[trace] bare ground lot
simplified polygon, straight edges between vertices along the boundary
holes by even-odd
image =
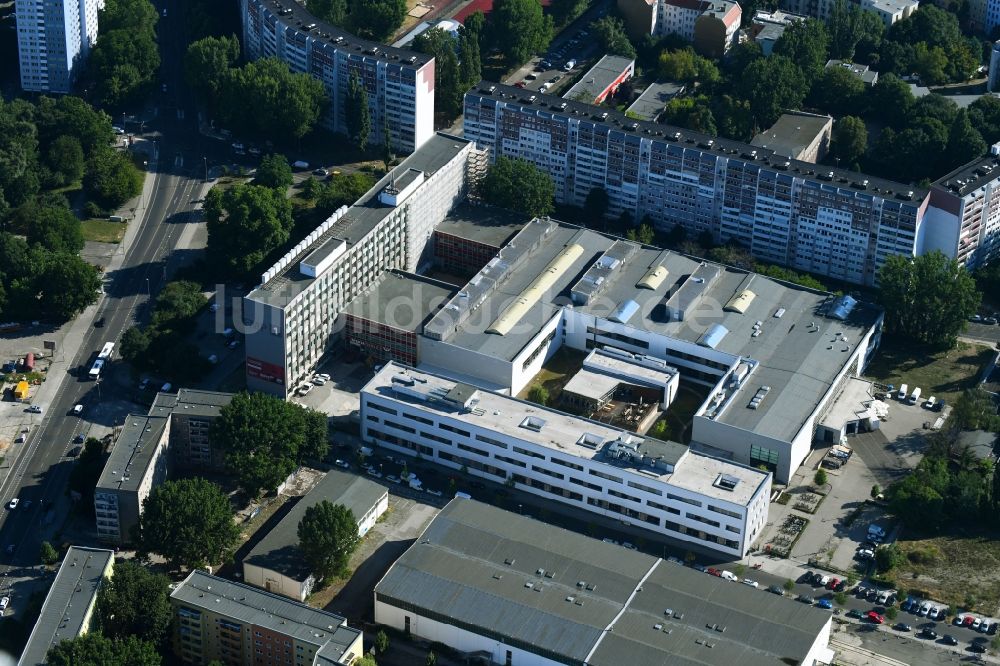
[[[897,569],[897,579],[902,589],[919,589],[927,592],[930,598],[946,602],[957,608],[972,610],[996,617],[1000,612],[1000,533],[985,530],[980,532],[960,531],[949,535],[926,538],[902,536],[897,543],[907,556],[907,562]]]
[[[974,386],[979,372],[995,353],[987,346],[959,342],[955,348],[943,351],[917,348],[886,339],[866,371],[867,377],[881,383],[899,386],[906,382],[911,389],[920,387],[924,396],[935,396],[951,402],[965,390]]]

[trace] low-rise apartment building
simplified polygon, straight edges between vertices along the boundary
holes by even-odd
[[[708,232],[719,242],[737,241],[759,259],[853,283],[873,285],[879,269],[889,255],[918,255],[924,246],[921,225],[928,203],[927,190],[840,169],[792,160],[764,148],[660,124],[632,119],[618,112],[485,81],[465,94],[464,137],[489,150],[491,160],[501,156],[525,159],[547,172],[554,181],[556,201],[582,207],[593,188],[605,188],[609,198],[609,215],[626,214],[637,222],[648,215],[657,227],[668,230],[679,224],[693,234]]]
[[[45,666],[48,662],[47,656],[50,649],[65,640],[73,640],[89,631],[99,589],[112,574],[114,563],[114,551],[76,546],[70,546],[46,596],[41,610],[18,662],[18,666]]]
[[[635,72],[635,59],[614,55],[605,55],[586,72],[562,97],[592,104],[601,104],[607,99],[614,96],[622,84],[632,78]]]
[[[258,589],[195,570],[173,590],[169,599],[174,612],[172,647],[180,663],[201,665],[217,660],[231,666],[256,666],[264,664],[293,664],[297,666],[350,666],[363,655],[363,632],[348,626],[345,618]]]
[[[771,475],[756,469],[692,452],[684,445],[642,436],[426,372],[388,362],[361,392],[362,437],[364,441],[455,469],[467,469],[469,473],[588,511],[736,558],[745,556],[767,521]]]
[[[364,40],[316,18],[307,11],[304,5],[292,0],[240,0],[244,55],[249,59],[276,57],[288,64],[292,71],[309,74],[322,82],[331,102],[323,123],[333,131],[347,134],[346,103],[351,75],[357,73],[368,93],[371,122],[370,144],[384,144],[383,132],[389,131],[391,146],[400,151],[413,152],[434,135],[434,64],[432,56]]]
[[[342,335],[335,324],[346,306],[376,282],[385,270],[398,269],[415,272],[433,261],[433,230],[465,196],[469,177],[487,159],[470,141],[438,133],[388,174],[352,207],[342,207],[262,275],[260,284],[244,298],[242,328],[245,336],[247,388],[286,397]]]
[[[674,34],[692,42],[696,51],[708,57],[720,58],[736,43],[742,15],[740,5],[733,0],[617,0],[617,6],[624,19],[629,34],[636,39],[646,35],[658,37]]]

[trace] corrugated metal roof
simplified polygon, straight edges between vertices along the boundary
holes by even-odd
[[[831,618],[831,614],[667,562],[471,500],[452,500],[376,587],[376,598],[388,604],[403,602],[412,611],[426,610],[454,625],[565,663],[580,663],[592,651],[590,666],[650,666],[724,663],[746,665],[802,662]],[[679,617],[663,615],[667,607],[679,611]]]

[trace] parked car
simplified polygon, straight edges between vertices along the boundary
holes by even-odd
[[[74,458],[80,455],[81,451],[81,446],[76,446],[71,449],[67,452],[68,457],[72,457]]]
[[[811,596],[803,594],[801,594],[796,597],[796,601],[809,605],[815,604],[815,599]]]
[[[10,510],[14,510],[18,506],[19,500],[19,499],[15,497],[15,498],[11,499],[9,503],[8,502],[8,507]]]
[[[821,587],[825,587],[830,580],[830,577],[826,575],[821,575],[818,581],[815,581],[816,585]]]
[[[396,484],[401,483],[401,480],[397,477],[393,475],[388,475],[390,476],[386,476],[386,481]]]
[[[846,614],[847,618],[858,619],[864,619],[864,614],[861,610],[857,609],[850,609]]]
[[[784,596],[785,593],[781,586],[775,585],[770,585],[767,589],[767,591],[780,596]]]
[[[350,464],[347,462],[341,459],[337,459],[334,464],[338,467],[340,467],[344,469],[350,469]]]
[[[883,616],[873,610],[874,611],[870,611],[866,614],[866,618],[871,622],[875,624],[883,624],[885,620]]]
[[[924,602],[920,607],[917,613],[917,615],[922,617],[927,616],[930,610],[931,606],[928,602]]]
[[[832,603],[831,599],[827,598],[822,598],[817,602],[816,607],[824,609],[832,609]]]
[[[969,647],[970,651],[981,654],[986,652],[987,650],[986,646],[981,643],[977,642],[972,642]]]
[[[956,638],[950,635],[944,635],[941,640],[945,645],[954,646],[958,646],[959,642]]]
[[[744,584],[754,588],[759,588],[759,583],[756,581],[749,578],[744,578],[741,582]]]
[[[78,416],[82,414],[84,409],[82,404],[77,404],[73,407],[72,412],[73,414]]]
[[[971,626],[972,629],[978,631],[982,623],[982,619],[980,618],[975,618]]]
[[[720,577],[726,580],[731,582],[735,582],[739,580],[737,576],[731,572],[726,570],[720,571]]]
[[[709,567],[706,569],[706,573],[717,577],[721,577],[721,571],[713,567]]]
[[[427,489],[427,493],[434,496],[439,497],[440,497],[444,494],[442,492],[434,489]]]
[[[10,596],[3,596],[0,600],[0,613],[5,612],[8,607],[10,603]]]
[[[832,590],[840,583],[840,579],[834,577],[827,581],[825,588]]]
[[[924,627],[918,635],[923,638],[932,640],[936,640],[938,636],[936,631],[928,627]]]
[[[26,411],[30,413],[34,413],[38,414],[42,413],[42,407],[38,405],[32,405],[28,407]]]
[[[374,478],[381,478],[382,474],[375,468],[370,467],[365,470],[368,475]]]
[[[800,576],[797,582],[802,583],[811,583],[813,579],[814,572],[810,571],[806,571],[805,573]]]
[[[329,175],[329,171],[326,169],[321,167],[313,170],[313,175],[325,178]]]
[[[901,632],[909,632],[913,629],[911,626],[905,623],[900,622],[893,626],[894,629]]]

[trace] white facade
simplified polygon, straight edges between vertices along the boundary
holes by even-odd
[[[987,90],[990,92],[1000,92],[1000,40],[993,45],[990,54],[990,59],[988,77]]]
[[[21,85],[23,90],[38,92],[69,93],[79,70],[79,66],[86,58],[97,39],[98,29],[98,10],[103,7],[103,0],[66,0],[55,2],[48,0],[16,0],[15,5],[17,28]]]
[[[733,557],[744,557],[767,521],[771,475],[755,469],[688,452],[681,444],[661,445],[601,424],[486,391],[477,391],[466,409],[451,409],[433,398],[456,388],[456,382],[389,362],[361,392],[362,439],[369,443],[440,464],[500,483],[509,483],[528,492]],[[642,454],[642,462],[633,465],[613,456],[617,442],[631,440]],[[736,491],[726,490],[718,485],[722,475],[738,480]],[[535,430],[531,418],[540,419],[542,425]],[[411,378],[414,384],[401,383],[400,377]],[[422,392],[429,399],[414,397]]]
[[[637,221],[648,215],[659,228],[668,230],[679,224],[692,233],[709,232],[718,242],[738,241],[759,259],[853,283],[871,285],[876,283],[878,269],[890,254],[914,256],[922,251],[918,241],[927,194],[904,185],[872,179],[853,172],[834,171],[774,155],[769,150],[737,142],[711,138],[673,127],[640,122],[573,101],[560,110],[563,101],[538,94],[530,102],[519,89],[485,83],[465,94],[464,136],[489,150],[491,159],[501,156],[526,159],[552,176],[556,201],[582,207],[594,186],[608,191],[610,216],[625,213]]]
[[[891,27],[896,22],[912,15],[919,7],[919,0],[862,0],[862,7],[878,14],[887,28]]]
[[[350,301],[374,283],[385,270],[396,268],[413,271],[428,260],[424,257],[433,228],[445,218],[452,207],[465,197],[469,161],[476,152],[472,143],[442,135],[432,139],[386,177],[353,208],[343,208],[263,276],[261,285],[244,299],[243,322],[246,331],[247,377],[250,389],[285,395],[294,388],[297,382],[311,370],[336,338],[335,323],[340,312]],[[426,172],[422,182],[394,207],[377,211],[368,204],[397,177],[413,168]],[[334,259],[304,266],[310,280],[300,281],[295,267],[305,264],[305,259],[327,247]],[[357,219],[379,213],[380,219],[356,232]]]
[[[345,102],[351,73],[357,72],[368,93],[371,122],[370,145],[382,145],[384,132],[388,129],[392,146],[398,150],[411,153],[434,135],[434,62],[429,56],[365,41],[330,25],[320,23],[295,1],[285,4],[281,10],[265,0],[241,0],[244,54],[249,59],[276,57],[287,63],[293,71],[310,74],[322,81],[331,103],[323,123],[334,131],[347,133]]]

